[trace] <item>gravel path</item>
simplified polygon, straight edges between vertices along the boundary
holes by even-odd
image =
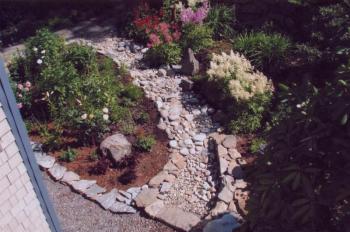
[[[122,215],[118,214],[114,214],[109,211],[104,210],[95,203],[85,199],[82,196],[72,192],[69,187],[63,185],[55,182],[45,173],[43,173],[43,178],[48,190],[50,198],[51,198],[55,209],[60,221],[63,232],[140,232],[174,232],[175,230],[161,223],[144,217],[138,214],[126,214]]]

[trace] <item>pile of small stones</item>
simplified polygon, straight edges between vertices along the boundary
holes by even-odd
[[[39,165],[48,171],[53,178],[71,186],[74,190],[97,202],[104,208],[117,213],[136,213],[136,208],[143,208],[148,215],[171,225],[181,230],[188,231],[198,224],[202,217],[208,219],[229,213],[237,219],[241,219],[240,213],[245,213],[245,202],[247,194],[244,190],[246,184],[243,180],[243,173],[241,167],[244,162],[236,148],[236,136],[220,134],[221,129],[218,124],[212,122],[211,118],[215,111],[207,105],[195,94],[191,91],[192,83],[189,77],[177,74],[177,68],[164,67],[159,69],[138,69],[139,63],[147,49],[133,43],[134,42],[114,37],[107,37],[101,41],[95,42],[83,39],[75,39],[74,42],[81,42],[94,47],[101,53],[111,58],[120,65],[124,64],[129,68],[135,84],[143,88],[147,97],[153,100],[159,111],[161,116],[158,127],[166,132],[169,138],[169,146],[170,158],[163,170],[150,180],[148,184],[141,187],[131,188],[125,191],[114,189],[107,193],[105,189],[91,180],[81,180],[77,174],[66,170],[66,168],[56,163],[54,158],[41,152],[37,147],[35,154]],[[232,228],[237,225],[237,221],[226,222],[227,217],[223,221]],[[215,219],[212,223],[219,223]]]

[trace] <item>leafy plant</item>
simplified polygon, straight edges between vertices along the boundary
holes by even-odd
[[[145,136],[142,136],[138,137],[136,143],[135,142],[135,147],[141,151],[148,152],[150,152],[154,144],[155,146],[156,142],[156,141],[153,136],[149,135]]]
[[[166,44],[155,46],[149,49],[145,55],[145,60],[149,65],[153,67],[157,67],[164,64],[177,64],[180,62],[181,58],[181,48],[178,44],[174,43],[170,43]]]
[[[62,161],[71,162],[75,160],[77,156],[77,155],[76,151],[70,148],[68,148],[68,150],[63,153],[60,158]]]
[[[215,5],[215,6],[211,8],[208,14],[206,21],[207,25],[213,30],[213,35],[215,39],[226,39],[231,38],[234,34],[234,32],[233,27],[236,22],[234,8],[230,8],[224,5]]]
[[[266,145],[266,140],[260,137],[256,137],[258,138],[254,138],[251,143],[250,148],[249,147],[250,152],[255,153],[262,153],[262,151]]]
[[[347,142],[349,138],[349,116],[350,112],[346,102],[350,99],[350,86],[348,81],[340,78],[337,82],[329,83],[322,89],[309,85],[311,93],[308,103],[300,102],[284,120],[271,130],[268,139],[269,143],[263,155],[259,156],[254,166],[248,171],[248,179],[251,184],[247,222],[241,231],[315,231],[336,232],[345,231],[348,227],[350,191],[348,181],[350,177],[349,169],[350,165],[349,153],[350,148]],[[304,89],[295,88],[293,95],[305,96]]]
[[[143,124],[147,123],[150,119],[150,117],[148,113],[146,112],[140,112],[142,113],[136,114],[135,121],[138,123]]]
[[[212,46],[213,42],[212,37],[213,33],[213,29],[208,26],[209,25],[201,24],[186,24],[183,28],[183,35],[181,41],[181,42],[183,49],[190,48],[195,52],[197,52],[202,49]]]
[[[54,150],[59,149],[62,144],[61,138],[62,134],[62,130],[59,127],[59,126],[53,130],[50,130],[47,125],[43,125],[37,124],[38,128],[38,132],[40,136],[40,137],[44,138],[44,141],[42,142],[43,146],[43,149],[46,151],[50,151]]]
[[[233,45],[235,50],[242,54],[246,56],[257,69],[265,72],[271,74],[280,71],[290,50],[291,46],[289,39],[279,34],[268,34],[261,32],[253,32],[251,33],[243,34],[234,39]]]

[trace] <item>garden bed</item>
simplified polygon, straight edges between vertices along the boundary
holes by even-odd
[[[133,148],[131,157],[127,159],[128,164],[117,168],[110,160],[106,159],[106,161],[109,167],[105,174],[100,174],[100,175],[93,173],[92,169],[99,166],[101,161],[96,158],[95,161],[91,156],[92,153],[99,149],[97,146],[85,146],[77,142],[77,139],[65,133],[62,137],[63,144],[60,148],[50,152],[50,155],[54,156],[59,163],[64,166],[70,171],[77,173],[82,179],[87,179],[96,180],[98,185],[105,187],[108,190],[115,188],[122,190],[126,190],[130,187],[138,186],[139,187],[147,183],[150,179],[161,171],[168,160],[168,150],[167,146],[168,142],[167,136],[165,132],[157,128],[157,124],[159,120],[159,114],[153,102],[147,98],[143,97],[139,104],[133,107],[132,112],[140,111],[148,113],[150,117],[149,122],[145,124],[137,125],[134,134],[126,136],[129,142],[133,145],[136,141],[136,134],[141,133],[153,134],[155,138],[156,143],[150,152],[142,152],[135,148]],[[60,159],[69,146],[71,148],[77,153],[77,158],[70,162],[65,162]],[[29,132],[31,140],[42,143],[44,139],[39,135],[38,130],[34,128]],[[124,175],[128,176],[134,174],[135,178],[125,185],[118,180]],[[118,132],[118,127],[114,125],[114,132]]]

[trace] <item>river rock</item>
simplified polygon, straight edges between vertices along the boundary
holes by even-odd
[[[48,170],[48,171],[52,177],[56,180],[60,180],[63,176],[65,173],[67,169],[67,168],[56,163]]]
[[[125,157],[130,155],[131,153],[131,145],[129,141],[127,140],[125,136],[119,133],[110,136],[103,140],[103,141],[100,146],[101,152],[102,150],[103,155],[108,156],[106,155],[110,154],[115,162],[119,161]]]

